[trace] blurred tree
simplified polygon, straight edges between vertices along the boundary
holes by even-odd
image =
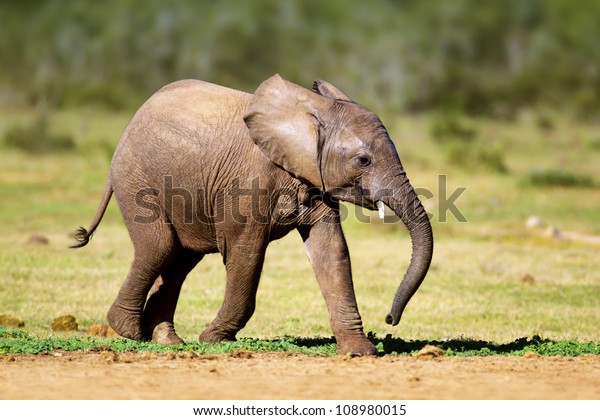
[[[46,101],[58,105],[75,105],[94,101],[118,108],[135,107],[156,88],[176,79],[192,77],[251,91],[264,79],[276,72],[308,87],[314,77],[328,79],[370,106],[413,109],[452,108],[471,113],[509,115],[525,105],[571,106],[584,113],[596,113],[600,100],[600,2],[593,0],[418,1],[296,0],[215,1],[106,0],[102,2],[58,0],[0,1],[0,90],[20,93],[31,102]]]

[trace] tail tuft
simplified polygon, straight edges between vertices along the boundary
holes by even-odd
[[[88,244],[89,241],[93,233],[89,233],[85,228],[81,227],[79,227],[73,236],[77,243],[73,245],[70,246],[70,248],[79,248],[83,247]]]
[[[78,242],[69,248],[79,248],[83,247],[88,244],[89,241],[102,219],[110,200],[113,192],[112,187],[109,180],[105,188],[101,203],[96,213],[95,217],[90,226],[87,230],[83,227],[79,227],[72,237]]]

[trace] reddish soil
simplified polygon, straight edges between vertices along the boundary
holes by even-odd
[[[407,356],[355,358],[341,356],[328,358],[280,353],[251,353],[242,351],[226,355],[89,352],[60,352],[50,355],[0,355],[0,399],[313,399],[600,399],[600,356],[560,357],[441,357],[419,358]]]

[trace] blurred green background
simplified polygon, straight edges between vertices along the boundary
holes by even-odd
[[[340,87],[353,92],[357,100],[379,108],[415,110],[450,107],[471,113],[510,117],[522,107],[544,105],[571,109],[584,116],[596,114],[600,100],[600,2],[592,0],[414,1],[295,0],[281,1],[160,1],[156,0],[52,1],[21,0],[0,2],[0,81],[2,101],[33,104],[44,101],[54,106],[70,106],[93,102],[120,109],[137,107],[141,101],[167,82],[183,78],[197,78],[250,91],[276,71],[295,82],[309,87],[314,76],[333,81]]]

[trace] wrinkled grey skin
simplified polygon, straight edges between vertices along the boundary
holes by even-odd
[[[338,200],[348,201],[373,210],[379,200],[393,210],[407,226],[413,245],[413,253],[407,272],[396,293],[387,322],[396,326],[406,305],[425,277],[433,253],[433,237],[428,217],[409,182],[392,141],[377,116],[351,100],[331,84],[316,80],[312,91],[285,81],[276,75],[263,83],[253,95],[199,81],[187,80],[168,85],[152,96],[138,111],[126,129],[115,152],[105,193],[96,217],[89,229],[80,228],[77,247],[85,245],[98,225],[113,191],[136,251],[131,269],[108,313],[108,323],[121,336],[133,339],[147,339],[166,344],[182,343],[174,330],[173,318],[181,287],[187,275],[207,253],[221,253],[227,274],[224,302],[215,319],[199,336],[200,343],[235,340],[236,333],[245,326],[255,310],[255,297],[268,243],[296,229],[300,233],[327,306],[339,353],[377,355],[375,347],[365,336],[354,293],[349,255],[340,224]]]

